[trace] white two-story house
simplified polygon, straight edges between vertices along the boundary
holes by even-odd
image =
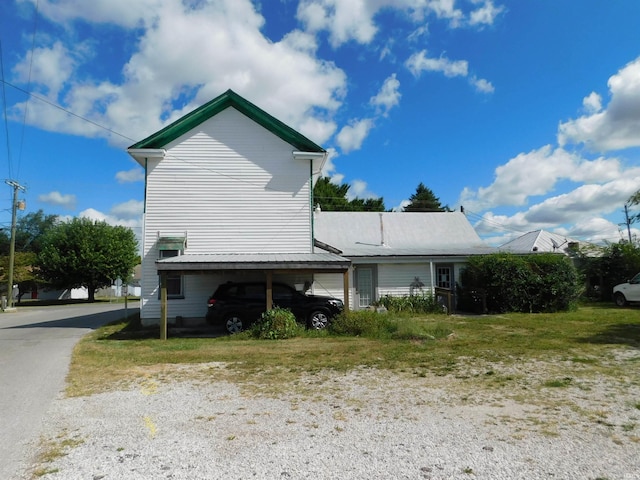
[[[170,322],[179,317],[186,319],[203,319],[206,313],[207,299],[219,283],[229,280],[281,280],[293,284],[311,283],[316,272],[340,274],[346,283],[350,261],[342,256],[314,248],[312,195],[313,181],[319,174],[328,154],[324,149],[230,90],[129,148],[128,152],[145,169],[145,193],[142,250],[141,317],[143,325],[158,323],[163,316]]]
[[[364,308],[385,295],[404,295],[419,292],[434,292],[436,287],[453,290],[458,274],[469,256],[494,251],[484,245],[461,212],[422,213],[324,212],[314,207],[313,186],[328,155],[324,149],[230,90],[129,148],[128,152],[145,169],[145,189],[141,291],[141,320],[147,325],[180,319],[204,320],[209,296],[221,282],[245,280],[281,281],[294,285],[311,285],[311,293],[330,294],[343,299],[347,308]]]

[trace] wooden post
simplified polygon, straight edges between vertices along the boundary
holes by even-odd
[[[167,340],[167,274],[163,271],[160,276],[161,280],[161,307],[160,330],[160,340]]]
[[[268,311],[272,309],[273,307],[273,298],[272,271],[268,270],[266,274],[267,275],[266,282],[266,310]]]
[[[349,284],[349,270],[345,270],[343,274],[343,279],[344,301],[344,308],[345,312],[350,310],[350,305]]]

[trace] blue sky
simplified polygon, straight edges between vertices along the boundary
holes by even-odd
[[[324,172],[336,182],[351,184],[351,195],[383,197],[387,208],[401,208],[420,182],[432,189],[444,205],[457,209],[462,205],[481,237],[494,246],[531,230],[543,229],[583,241],[616,242],[625,237],[623,204],[640,186],[640,1],[624,0],[618,2],[538,0],[268,0],[8,0],[0,3],[0,36],[2,52],[2,126],[0,137],[0,165],[3,177],[25,185],[26,214],[39,209],[65,217],[85,216],[131,227],[140,232],[144,184],[142,170],[126,153],[125,148],[230,88],[325,147],[331,154]],[[4,185],[0,223],[9,225],[12,188]]]

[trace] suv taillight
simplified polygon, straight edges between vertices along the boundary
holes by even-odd
[[[208,305],[209,307],[214,305],[216,303],[216,299],[214,298],[210,298],[208,301]]]

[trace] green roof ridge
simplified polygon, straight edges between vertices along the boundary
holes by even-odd
[[[325,152],[325,150],[298,132],[231,90],[231,88],[224,93],[142,140],[130,146],[129,149],[152,149],[163,148],[169,143],[195,127],[229,107],[233,107],[283,140],[301,151],[320,152]]]

